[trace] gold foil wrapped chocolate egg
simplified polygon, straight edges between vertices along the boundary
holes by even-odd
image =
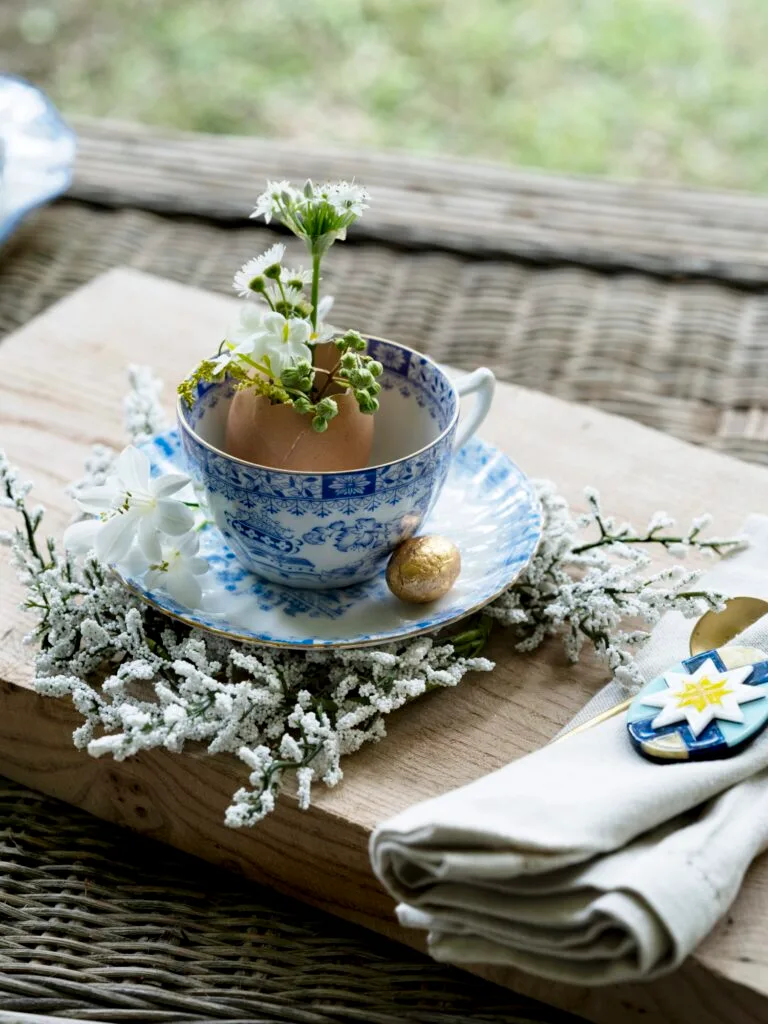
[[[401,544],[393,553],[387,566],[386,575],[387,584],[394,595],[407,603],[426,603],[434,601],[443,596],[452,588],[460,572],[461,562],[459,550],[453,542],[442,536],[432,535],[412,538]]]

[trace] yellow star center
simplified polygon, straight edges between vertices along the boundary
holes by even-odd
[[[709,705],[721,705],[723,697],[734,692],[728,686],[727,680],[721,679],[712,681],[705,677],[699,680],[688,682],[679,694],[676,706],[680,708],[693,707],[700,713]]]

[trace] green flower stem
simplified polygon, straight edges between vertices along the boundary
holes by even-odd
[[[332,370],[326,374],[328,374],[325,382],[319,392],[317,397],[317,401],[320,401],[324,396],[330,384],[334,382],[345,385],[348,383],[340,379],[335,376],[342,362],[339,360]]]
[[[282,301],[287,310],[288,304],[287,299],[284,287],[282,281],[279,276],[276,280],[277,285],[281,295]]]
[[[320,252],[312,250],[312,277],[311,300],[312,307],[311,318],[312,327],[315,331],[317,327],[317,308],[319,300],[319,292],[320,270],[321,256]]]
[[[481,614],[470,627],[455,635],[445,638],[453,647],[456,654],[461,657],[470,658],[478,657],[488,640],[493,623],[492,617]]]
[[[249,356],[241,353],[240,358],[248,365],[267,376],[271,380],[276,380],[270,368],[264,364],[258,362],[254,360]]]

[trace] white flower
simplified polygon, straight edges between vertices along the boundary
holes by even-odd
[[[212,370],[214,374],[219,374],[228,369],[230,365],[239,363],[244,356],[246,363],[249,358],[253,359],[256,352],[258,339],[263,333],[263,321],[264,309],[253,305],[241,306],[239,321],[232,326],[219,354],[212,361]]]
[[[320,299],[317,308],[317,324],[312,341],[321,343],[329,340],[338,333],[337,328],[330,324],[324,322],[333,307],[334,301],[334,297],[328,295]]]
[[[280,205],[283,205],[281,197],[286,193],[293,200],[300,198],[300,193],[293,187],[289,181],[268,181],[266,190],[257,198],[255,208],[249,217],[254,218],[263,216],[268,225],[273,215],[279,213]]]
[[[143,554],[151,561],[159,561],[161,557],[160,534],[177,536],[190,530],[194,522],[194,513],[184,503],[170,496],[189,483],[189,478],[181,474],[168,474],[154,479],[150,479],[150,464],[146,454],[132,445],[125,448],[115,462],[115,474],[100,486],[80,489],[75,500],[81,510],[100,517],[88,523],[73,524],[65,534],[64,543],[71,551],[90,541],[100,561],[119,562],[127,555],[136,539]]]
[[[351,213],[358,217],[362,215],[363,211],[368,208],[369,194],[365,188],[354,183],[340,181],[330,187],[327,191],[327,200],[339,214]]]
[[[255,294],[249,285],[254,278],[262,276],[268,268],[281,263],[285,253],[285,246],[281,243],[276,243],[259,256],[247,261],[234,276],[233,286],[240,296],[247,298]]]
[[[214,372],[218,374],[239,361],[240,357],[246,357],[256,361],[260,360],[263,355],[263,347],[259,344],[265,333],[264,323],[265,313],[264,307],[251,304],[245,304],[240,307],[237,321],[230,328],[223,348],[219,355],[212,361]]]
[[[65,531],[63,539],[64,547],[70,554],[79,555],[84,555],[95,548],[96,538],[103,524],[102,520],[98,518],[87,518],[71,524]]]
[[[281,278],[283,282],[285,282],[290,286],[299,282],[303,285],[311,284],[312,278],[312,271],[299,266],[298,268],[284,268]]]
[[[334,296],[326,295],[318,301],[317,314],[318,322],[323,321],[329,314],[334,304]]]
[[[263,317],[263,332],[256,341],[257,358],[261,360],[265,358],[269,360],[269,365],[275,377],[279,377],[285,368],[302,360],[312,363],[312,352],[308,344],[312,334],[312,328],[309,321],[297,318],[286,319],[281,313],[271,312]]]
[[[206,573],[209,567],[206,559],[198,555],[199,541],[197,534],[190,532],[185,534],[178,543],[163,547],[161,561],[155,566],[151,566],[146,575],[146,582],[149,587],[163,589],[181,606],[192,609],[200,607],[202,596],[202,587],[197,577]]]

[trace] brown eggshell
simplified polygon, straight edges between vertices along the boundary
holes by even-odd
[[[303,472],[341,472],[362,468],[369,464],[373,437],[374,416],[361,413],[353,394],[347,393],[334,396],[339,408],[339,414],[331,420],[326,431],[320,434],[312,428],[310,416],[300,414],[290,406],[270,403],[268,399],[252,390],[247,389],[235,392],[228,415],[225,444],[226,450],[232,456],[261,466]]]
[[[326,342],[315,345],[313,352],[313,365],[317,368],[331,372],[336,369],[339,362],[340,356],[339,351],[334,342]],[[322,374],[318,381],[319,383],[322,378]],[[333,385],[333,387],[338,387],[338,385]]]

